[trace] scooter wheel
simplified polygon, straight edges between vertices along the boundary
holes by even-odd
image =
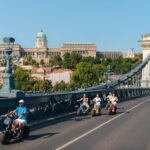
[[[77,110],[77,116],[81,116],[81,111],[79,110]]]
[[[9,143],[11,139],[11,133],[8,131],[6,131],[3,136],[1,140],[1,143],[4,145],[9,144]]]
[[[95,116],[95,110],[92,110],[91,115],[94,116]]]

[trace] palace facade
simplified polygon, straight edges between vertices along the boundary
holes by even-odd
[[[14,44],[12,50],[13,50],[13,54],[14,56],[23,57],[26,55],[31,55],[33,59],[39,62],[42,60],[46,63],[50,63],[49,62],[54,55],[59,55],[62,57],[67,52],[72,53],[70,52],[74,52],[82,55],[83,56],[87,56],[96,57],[96,48],[95,44],[85,43],[67,43],[63,44],[60,48],[49,48],[48,45],[48,41],[46,35],[43,31],[39,31],[41,32],[38,32],[36,37],[35,46],[34,48],[22,48],[21,45],[17,44]],[[5,49],[7,46],[7,44],[0,44],[0,56],[2,56],[2,58],[5,54]]]

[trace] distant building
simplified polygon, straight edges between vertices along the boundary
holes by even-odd
[[[68,69],[60,69],[52,70],[49,68],[32,68],[31,72],[31,76],[40,80],[49,80],[53,83],[51,84],[54,85],[58,82],[64,81],[65,83],[69,83],[70,81],[71,75],[73,72],[72,70]]]
[[[135,56],[135,54],[133,50],[129,50],[126,52],[122,52],[122,57],[125,58],[134,58]]]
[[[105,58],[116,59],[120,57],[125,58],[134,58],[135,56],[135,52],[134,54],[133,50],[129,50],[125,52],[108,51],[97,51],[96,55],[97,55],[98,58]]]
[[[96,46],[94,44],[84,43],[65,43],[67,44],[63,44],[61,48],[61,56],[62,56],[67,52],[74,52],[79,54],[83,56],[84,57],[89,57],[87,56],[96,57]]]
[[[122,52],[112,52],[114,51],[110,52],[112,51],[107,52],[107,51],[104,52],[100,51],[102,52],[97,52],[97,57],[100,58],[105,58],[116,59],[120,57],[122,57]]]

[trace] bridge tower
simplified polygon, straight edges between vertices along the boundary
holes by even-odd
[[[143,38],[139,41],[143,54],[143,62],[150,54],[150,34],[144,34],[142,37]],[[141,86],[144,87],[150,87],[150,63],[149,61],[142,71],[142,75]]]

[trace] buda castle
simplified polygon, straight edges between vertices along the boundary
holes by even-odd
[[[67,52],[74,52],[82,55],[83,56],[88,57],[86,56],[96,57],[96,48],[95,44],[85,43],[68,43],[64,44],[59,48],[49,48],[48,46],[48,42],[46,34],[42,31],[41,31],[39,32],[38,32],[36,37],[35,46],[34,48],[26,48],[20,47],[22,46],[18,44],[14,44],[12,49],[13,51],[13,55],[18,57],[22,58],[27,55],[31,55],[32,57],[32,59],[37,60],[35,61],[40,62],[42,59],[45,63],[49,63],[51,59],[54,55],[58,55],[62,57]],[[5,56],[5,48],[8,46],[5,44],[0,44],[0,55],[1,57]]]

